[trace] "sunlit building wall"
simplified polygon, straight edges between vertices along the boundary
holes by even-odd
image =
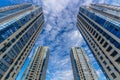
[[[24,74],[22,80],[45,80],[46,76],[47,67],[48,65],[49,55],[50,51],[49,53],[49,48],[47,47],[42,47],[44,46],[40,47],[37,48],[35,54],[34,52],[34,56],[31,61],[31,62],[28,67],[25,73],[25,76]]]
[[[107,78],[111,80],[119,80],[120,78],[120,6],[109,5],[105,4],[92,4],[88,6],[82,6],[79,8],[79,12],[77,16],[77,26],[80,32],[86,41],[88,45],[92,51],[95,57],[102,69]]]
[[[99,80],[97,75],[94,69],[91,65],[89,61],[89,60],[84,52],[81,47],[73,47],[71,50],[70,55],[72,67],[73,70],[74,80]]]
[[[44,23],[44,19],[43,12],[41,7],[35,6],[34,5],[25,3],[26,4],[21,4],[10,6],[0,8],[0,80],[15,80],[16,77],[19,72],[20,69],[29,53],[37,38],[42,28]]]

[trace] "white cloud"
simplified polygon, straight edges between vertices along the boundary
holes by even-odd
[[[68,4],[70,0],[58,0],[60,1],[56,0],[44,0],[42,1],[44,6],[45,6],[48,11],[51,11],[57,13],[62,11]]]
[[[92,0],[88,0],[84,2],[83,5],[89,5],[94,1]]]
[[[56,71],[54,77],[53,76],[52,80],[74,80],[73,77],[71,78],[70,76],[73,76],[72,71],[73,70],[63,70],[59,71]]]
[[[52,26],[49,24],[48,23],[45,29],[47,32],[51,31],[52,30]]]

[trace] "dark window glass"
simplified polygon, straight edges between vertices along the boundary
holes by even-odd
[[[106,61],[103,61],[104,65],[108,64],[106,62]]]
[[[118,38],[120,38],[120,30],[119,30],[116,35],[117,35]]]
[[[1,52],[3,53],[6,49],[6,47],[3,47],[0,51]]]
[[[105,48],[108,44],[106,41],[103,46]]]
[[[11,41],[12,41],[13,44],[15,41],[14,37]]]
[[[111,71],[110,67],[108,65],[107,70],[110,71]]]
[[[6,72],[8,68],[5,64],[0,61],[0,69]]]
[[[104,41],[104,39],[103,39],[100,41],[101,45]]]
[[[115,51],[113,51],[111,55],[113,57],[115,57],[118,53]]]
[[[110,45],[107,49],[108,52],[112,50],[112,47]]]
[[[103,60],[103,58],[104,57],[100,56],[100,59]]]
[[[21,37],[20,41],[23,46],[25,45],[25,43]]]
[[[97,40],[99,41],[101,38],[101,36],[99,36]]]
[[[13,60],[6,55],[4,56],[3,57],[3,58],[7,63],[11,64]]]
[[[13,48],[17,54],[20,52],[17,46],[16,47],[16,43],[13,47]]]
[[[13,58],[11,59],[15,59],[16,55],[13,51],[14,50],[10,50],[7,54]]]
[[[119,49],[120,49],[120,43],[119,43],[116,41],[113,43],[115,46],[116,47]]]
[[[97,54],[100,55],[99,51]]]
[[[96,33],[95,38],[97,38],[98,34],[99,33]]]
[[[22,45],[19,40],[17,43],[17,45],[20,49],[21,50],[23,46]]]
[[[119,65],[120,63],[120,56],[117,60],[116,58],[116,61]]]
[[[111,75],[113,78],[114,80],[116,77],[116,76],[113,72]]]

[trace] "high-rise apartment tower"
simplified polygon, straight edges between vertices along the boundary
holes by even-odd
[[[29,53],[31,49],[34,44],[36,39],[40,32],[42,28],[44,23],[44,19],[43,12],[41,7],[35,6],[34,5],[25,3],[26,4],[21,4],[10,6],[0,8],[0,80],[15,80],[16,77],[20,69]]]
[[[48,47],[38,47],[38,48],[34,54],[34,55],[31,62],[28,67],[28,70],[27,68],[24,78],[23,76],[23,80],[45,80],[46,76],[47,67],[48,65],[49,55],[49,51]]]
[[[74,80],[99,80],[97,75],[94,69],[90,63],[88,58],[84,52],[81,47],[73,47],[71,50],[70,55],[72,67],[73,70]]]
[[[88,6],[82,6],[79,8],[79,12],[77,16],[77,26],[80,32],[86,41],[88,45],[93,53],[96,59],[100,65],[104,73],[108,79],[113,80],[119,80],[120,78],[120,6],[109,5],[107,4],[92,4]]]

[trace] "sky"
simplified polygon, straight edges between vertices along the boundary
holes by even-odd
[[[44,13],[45,19],[45,23],[44,27],[37,40],[31,52],[22,68],[18,77],[17,80],[19,80],[26,68],[32,57],[35,50],[38,46],[48,46],[50,50],[50,54],[48,66],[46,78],[46,80],[73,80],[73,76],[71,63],[70,58],[70,51],[71,47],[74,47],[79,46],[83,47],[91,63],[91,64],[96,71],[100,79],[101,80],[105,80],[105,78],[97,63],[92,54],[86,43],[78,30],[76,26],[76,18],[78,11],[79,7],[82,5],[88,5],[91,3],[105,3],[109,4],[120,5],[120,0],[0,0],[0,6],[3,6],[15,4],[27,2],[37,5],[42,6]]]

